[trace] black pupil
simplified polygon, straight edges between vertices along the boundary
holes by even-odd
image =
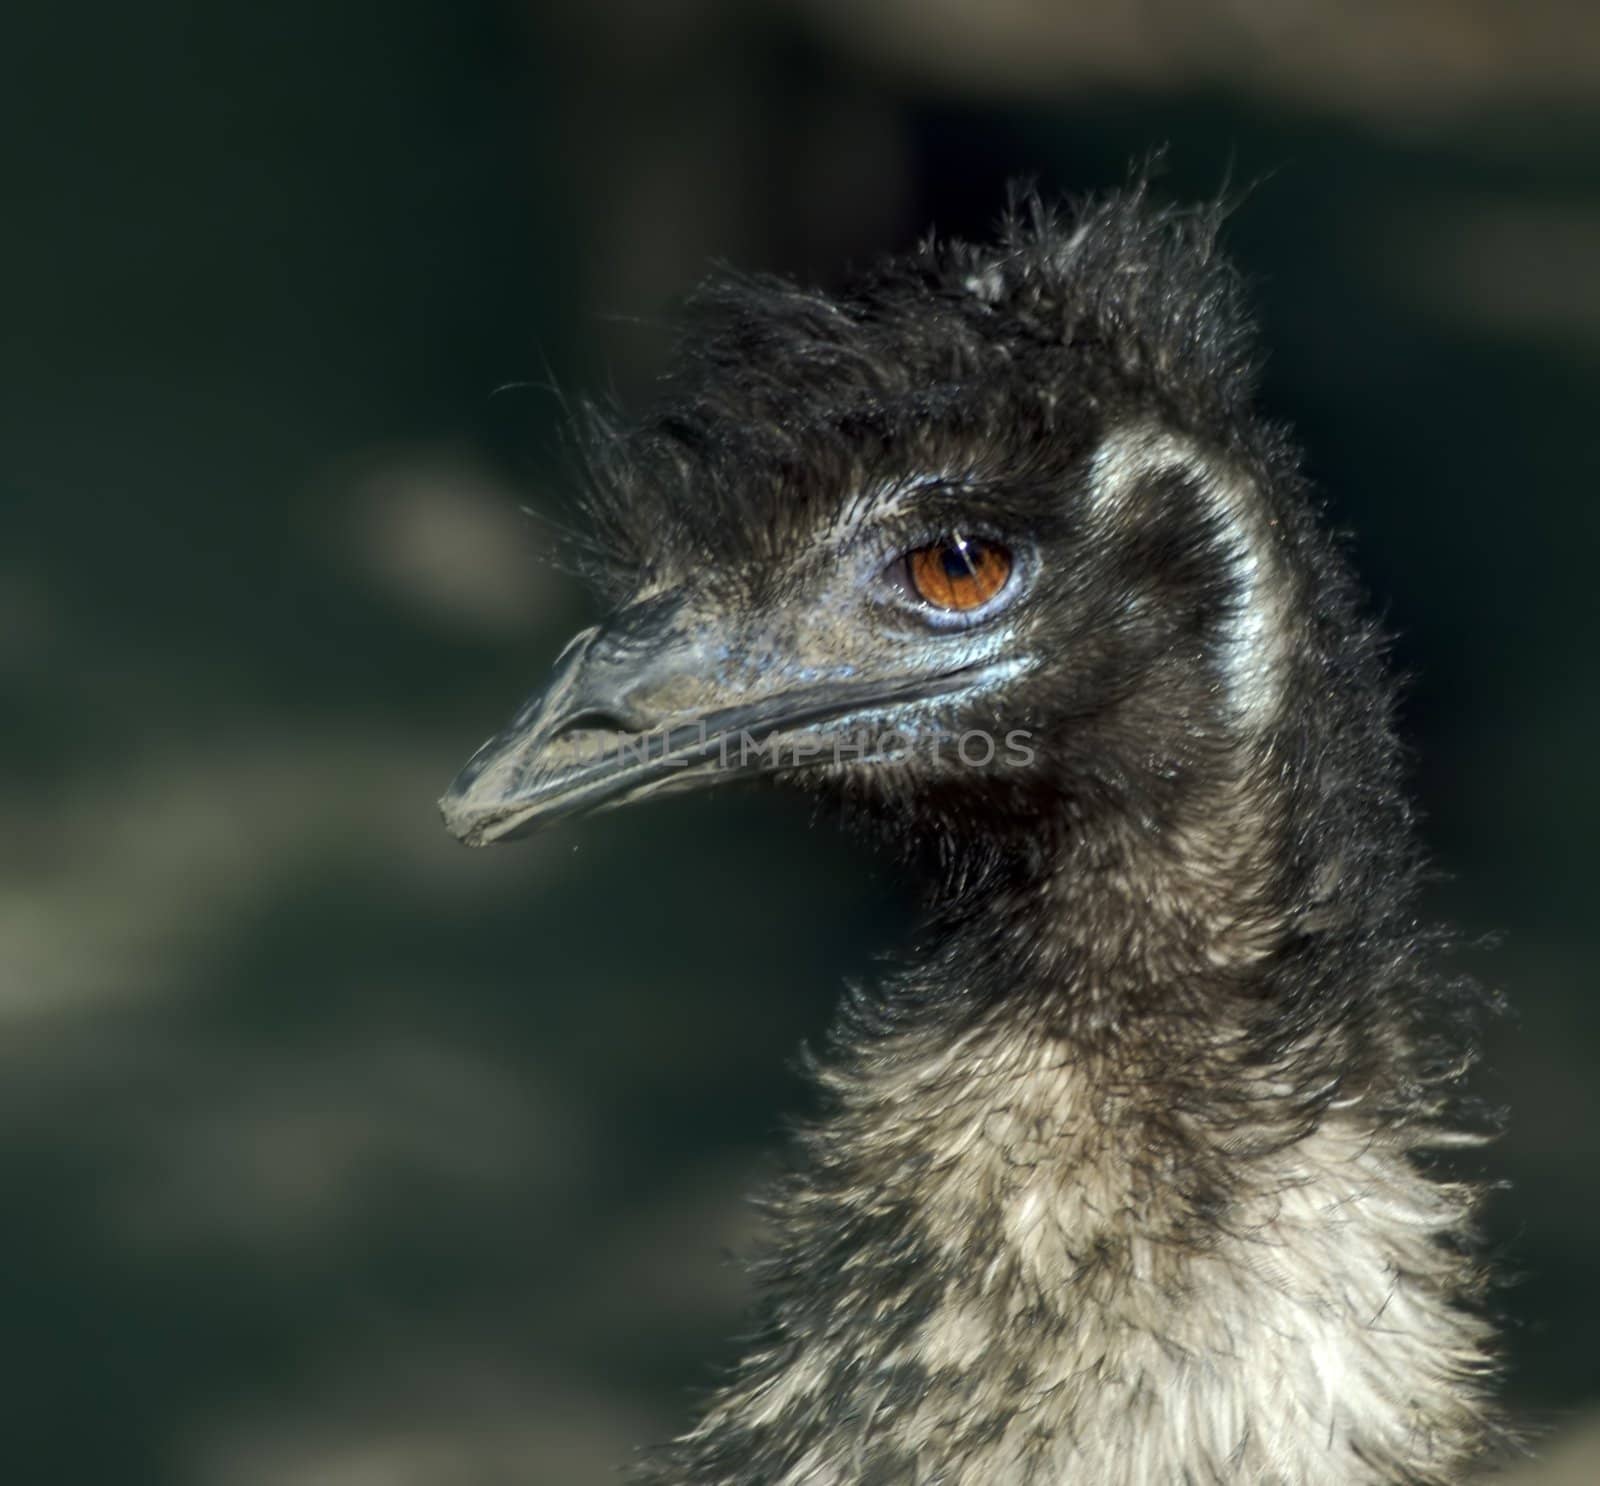
[[[974,566],[970,554],[970,545],[951,545],[943,548],[942,563],[944,573],[951,579],[964,578],[971,575]]]

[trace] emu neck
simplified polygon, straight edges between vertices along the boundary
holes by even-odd
[[[1200,851],[1202,877],[1179,882],[1183,853],[1144,859],[1142,834],[1087,852],[1072,845],[984,888],[985,913],[965,914],[953,903],[923,963],[847,1007],[832,1057],[818,1070],[829,1113],[802,1137],[803,1163],[773,1200],[774,1248],[756,1269],[768,1309],[765,1340],[652,1479],[698,1486],[848,1486],[936,1481],[942,1486],[1053,1486],[1070,1481],[1321,1486],[1453,1481],[1486,1432],[1477,1399],[1486,1328],[1453,1303],[1472,1286],[1469,1265],[1438,1240],[1463,1224],[1472,1194],[1421,1178],[1407,1155],[1416,1137],[1386,1123],[1359,1089],[1337,1090],[1286,1046],[1270,1057],[1250,1025],[1274,942],[1270,884]]]
[[[1128,1028],[1138,1037],[1164,1022],[1170,1035],[1190,1023],[1207,1044],[1258,1000],[1275,951],[1290,937],[1298,897],[1282,845],[1284,805],[1278,794],[1246,777],[1221,774],[1133,802],[1123,798],[1080,808],[1071,819],[1030,826],[1024,839],[994,853],[986,872],[938,900],[931,916],[933,949],[909,977],[967,991],[968,998],[1003,1003],[1003,1015],[1081,1049],[1104,1048]],[[1330,842],[1325,853],[1337,856],[1340,843]]]

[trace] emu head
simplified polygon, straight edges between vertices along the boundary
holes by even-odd
[[[1279,761],[1339,753],[1291,722],[1349,644],[1334,621],[1340,580],[1309,515],[1285,444],[1250,411],[1255,355],[1233,275],[1212,249],[1218,213],[1155,211],[1134,191],[1057,218],[1032,201],[1008,221],[997,246],[927,245],[833,297],[774,280],[721,277],[701,291],[660,409],[635,428],[596,438],[590,506],[612,616],[570,641],[545,689],[473,758],[441,803],[452,832],[473,845],[504,839],[559,817],[655,794],[760,774],[820,791],[944,857],[981,845],[1003,854],[1108,809],[1157,831],[1179,819],[1183,797]],[[1320,616],[1311,593],[1335,594]]]

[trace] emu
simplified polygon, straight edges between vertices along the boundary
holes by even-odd
[[[1493,1339],[1471,1238],[1477,1188],[1434,1172],[1433,1153],[1480,1138],[1461,1089],[1481,993],[1438,970],[1441,937],[1414,917],[1421,858],[1401,769],[1383,641],[1298,469],[1294,447],[1254,406],[1259,354],[1237,276],[1216,250],[1221,208],[1159,209],[1139,187],[1058,210],[1020,198],[990,246],[932,240],[831,296],[776,279],[720,275],[699,291],[659,407],[627,427],[597,416],[588,434],[589,566],[614,609],[567,645],[546,688],[469,762],[441,803],[456,836],[483,845],[598,807],[755,776],[814,794],[897,855],[928,897],[920,946],[878,984],[849,992],[815,1072],[822,1112],[801,1129],[790,1174],[767,1197],[771,1242],[753,1266],[761,1303],[758,1340],[687,1432],[640,1467],[651,1486],[1207,1486],[1456,1482],[1501,1439]]]

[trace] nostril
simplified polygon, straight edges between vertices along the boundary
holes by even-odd
[[[569,713],[549,735],[552,739],[569,737],[584,732],[635,734],[648,731],[652,724],[651,719],[624,701],[591,705]]]

